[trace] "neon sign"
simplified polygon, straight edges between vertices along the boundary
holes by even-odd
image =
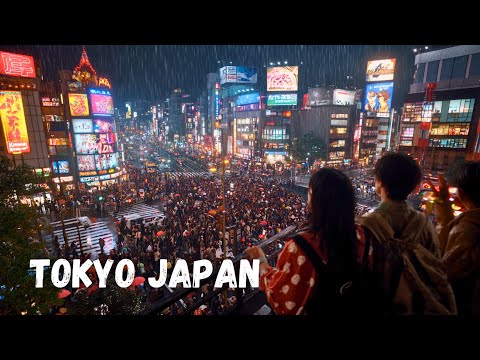
[[[111,85],[108,79],[106,78],[104,78],[100,77],[98,81],[98,85],[101,86],[102,86],[102,85],[106,87],[111,88]]]
[[[35,78],[36,76],[33,57],[24,55],[16,54],[5,52],[0,52],[0,74],[22,77]]]

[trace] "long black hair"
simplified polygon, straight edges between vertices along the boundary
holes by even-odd
[[[308,231],[319,235],[321,239],[320,243],[322,248],[326,251],[328,257],[327,266],[329,270],[339,275],[342,274],[347,276],[357,269],[357,247],[355,221],[355,196],[352,184],[347,175],[335,169],[329,168],[323,168],[312,175],[309,183],[310,201],[310,213],[308,225]]]

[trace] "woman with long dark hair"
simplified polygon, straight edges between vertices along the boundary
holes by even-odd
[[[285,242],[285,247],[279,255],[276,268],[269,265],[261,248],[255,247],[246,250],[252,259],[260,259],[260,289],[265,292],[269,303],[276,314],[308,314],[317,313],[313,306],[318,306],[316,291],[318,281],[323,281],[324,277],[318,276],[315,264],[310,260],[312,256],[323,262],[327,273],[339,278],[334,281],[348,280],[357,270],[357,253],[363,253],[363,249],[357,249],[357,229],[354,218],[355,204],[354,190],[350,180],[345,174],[337,170],[329,168],[324,168],[315,173],[311,178],[309,183],[308,198],[309,220],[305,227],[295,236]]]

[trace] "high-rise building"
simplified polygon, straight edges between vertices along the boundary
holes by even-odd
[[[480,159],[480,133],[479,128],[480,106],[480,45],[463,45],[434,51],[426,52],[416,55],[415,60],[415,70],[409,93],[406,97],[401,120],[400,128],[399,151],[410,153],[417,158],[425,171],[433,173],[447,170],[456,162],[465,160]]]
[[[317,106],[313,106],[309,109],[299,111],[299,117],[292,117],[292,127],[293,137],[299,142],[305,133],[311,132],[316,137],[322,139],[327,146],[327,164],[339,164],[343,163],[345,159],[352,159],[353,155],[353,141],[354,129],[357,107],[352,102],[347,105],[338,105],[328,104]]]
[[[1,121],[0,146],[0,154],[6,155],[16,164],[24,163],[33,167],[39,183],[43,183],[45,178],[50,175],[50,163],[41,110],[42,105],[39,92],[39,68],[35,65],[33,57],[25,55],[9,53],[0,51],[0,115]]]
[[[65,117],[69,123],[74,168],[73,175],[78,188],[89,186],[104,186],[116,182],[122,174],[123,149],[117,135],[116,123],[114,117],[114,108],[110,82],[105,78],[99,77],[88,59],[85,49],[83,49],[80,61],[73,71],[64,70],[60,72],[60,80]]]
[[[44,128],[47,140],[48,150],[52,172],[52,190],[63,195],[67,191],[74,190],[75,187],[73,174],[74,170],[74,165],[72,155],[72,149],[68,123],[65,118],[64,109],[60,100],[60,95],[61,91],[57,82],[51,81],[44,81],[40,83],[41,107]]]
[[[207,76],[207,112],[206,133],[211,136],[213,136],[213,132],[215,128],[215,123],[220,113],[220,75],[218,71],[214,73],[209,73]]]
[[[168,119],[169,133],[169,137],[172,142],[174,139],[178,139],[182,136],[185,136],[185,133],[183,129],[182,123],[184,119],[182,117],[182,89],[175,89],[173,93],[169,96],[169,115]]]

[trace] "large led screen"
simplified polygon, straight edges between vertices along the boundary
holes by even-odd
[[[93,126],[92,125],[92,120],[90,119],[73,119],[73,132],[76,133],[92,133]]]
[[[75,134],[76,153],[80,154],[98,154],[98,144],[97,146],[98,135],[92,134]]]
[[[94,132],[97,133],[110,133],[115,132],[115,124],[113,119],[94,119],[93,124]]]
[[[81,171],[90,171],[95,170],[95,160],[93,155],[78,155],[77,158],[78,166],[78,170]]]
[[[271,67],[267,68],[267,91],[298,91],[298,66],[285,66],[281,67]]]
[[[393,82],[388,82],[384,83],[376,83],[368,84],[366,88],[365,98],[364,105],[364,110],[368,112],[386,113],[390,112],[393,92]]]
[[[109,91],[105,90],[101,90],[91,89],[90,92],[90,98],[92,110],[92,114],[103,115],[113,115],[114,113],[113,99],[112,98]]]
[[[57,174],[65,174],[70,172],[69,165],[68,161],[65,161],[61,160],[63,161],[54,161],[53,164],[54,173]]]
[[[95,158],[95,165],[97,170],[106,170],[117,167],[118,165],[118,158],[117,153],[111,153],[113,154],[108,154],[96,155]]]

